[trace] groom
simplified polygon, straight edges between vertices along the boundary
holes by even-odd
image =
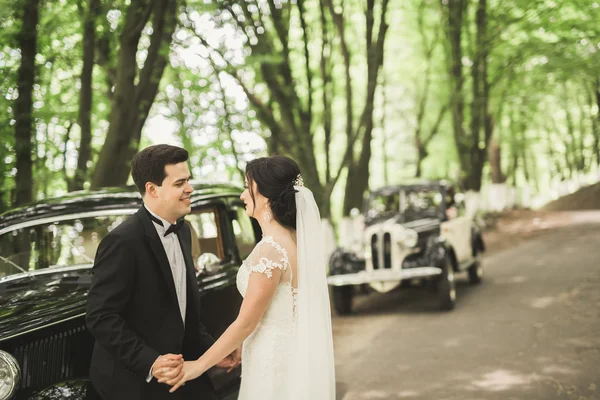
[[[133,180],[143,197],[144,204],[135,214],[109,233],[99,245],[93,269],[94,275],[88,297],[86,322],[89,330],[96,339],[90,369],[90,379],[103,400],[140,400],[183,399],[213,400],[216,396],[206,375],[188,383],[180,393],[169,394],[170,387],[157,381],[162,378],[175,378],[182,372],[183,360],[195,360],[215,342],[200,321],[200,299],[191,251],[191,235],[189,226],[180,219],[190,212],[190,195],[194,189],[189,185],[190,173],[187,165],[188,153],[182,148],[166,145],[149,146],[136,155],[131,163]],[[216,365],[222,368],[231,368],[237,363],[230,356]]]

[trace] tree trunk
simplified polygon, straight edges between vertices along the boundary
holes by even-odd
[[[422,164],[424,160],[428,154],[426,147],[422,140],[420,138],[420,128],[415,133],[415,147],[417,151],[417,155],[416,168],[415,177],[419,179],[422,175]]]
[[[490,44],[487,35],[487,0],[479,0],[476,15],[476,34],[473,61],[471,69],[472,85],[472,95],[470,131],[468,136],[464,130],[464,105],[462,67],[462,37],[463,17],[467,15],[468,0],[462,0],[448,1],[442,0],[442,5],[447,17],[446,33],[448,37],[450,48],[448,56],[449,62],[449,72],[454,100],[451,104],[454,138],[462,172],[462,183],[466,190],[480,191],[483,167],[486,161],[487,151],[487,145],[493,129],[492,121],[488,115],[488,105],[490,89],[487,74],[487,68],[489,49]]]
[[[326,0],[334,23],[337,29],[340,40],[341,48],[344,61],[345,81],[346,109],[346,132],[348,140],[350,142],[353,132],[353,105],[352,84],[350,72],[351,59],[345,36],[345,23],[343,15],[341,13],[337,13],[334,9],[333,0]]]
[[[245,171],[240,168],[240,158],[235,145],[235,141],[233,136],[232,121],[232,116],[230,115],[228,101],[225,89],[221,80],[220,75],[217,75],[218,80],[219,84],[219,88],[222,99],[224,112],[225,113],[222,128],[223,131],[225,131],[231,144],[231,149],[235,162],[236,170],[243,182],[245,178]],[[182,140],[187,140],[191,143],[191,138]],[[187,137],[189,135],[183,135]]]
[[[463,123],[464,121],[464,104],[463,87],[462,64],[462,34],[463,16],[465,15],[467,6],[467,0],[456,0],[447,2],[442,0],[442,6],[447,15],[446,32],[450,48],[448,54],[450,83],[454,101],[451,104],[451,111],[453,135],[462,172],[463,178],[470,175],[469,161],[468,163],[470,149],[466,141]]]
[[[177,16],[177,0],[152,0],[138,0],[132,2],[128,9],[120,39],[120,48],[115,91],[111,107],[110,124],[105,143],[100,152],[92,180],[92,189],[110,186],[121,186],[126,183],[130,172],[130,161],[137,152],[142,129],[155,97],[169,54],[171,38],[176,26]],[[139,73],[139,84],[134,84],[138,73],[136,57],[138,45],[142,31],[150,17],[151,12],[153,33],[144,66]]]
[[[81,131],[81,135],[77,166],[70,190],[79,190],[84,189],[84,184],[88,176],[88,163],[91,158],[91,141],[92,137],[91,124],[91,116],[93,89],[93,76],[95,45],[95,34],[96,26],[95,21],[99,11],[99,0],[88,0],[88,5],[84,15],[83,50],[83,64],[81,76],[81,84],[79,104],[79,118],[78,120]]]
[[[371,143],[374,124],[373,114],[374,110],[375,95],[378,84],[378,75],[383,63],[384,48],[385,38],[388,26],[385,21],[388,4],[389,0],[382,0],[379,29],[376,41],[373,43],[374,14],[375,0],[367,0],[366,22],[367,28],[366,32],[367,52],[367,93],[365,105],[358,128],[359,130],[363,129],[361,151],[357,162],[351,164],[349,168],[345,194],[343,212],[346,217],[353,208],[362,209],[363,194],[368,190],[368,184],[370,173]]]
[[[482,176],[482,172],[486,159],[488,142],[492,132],[493,127],[491,117],[489,117],[488,103],[489,95],[489,86],[487,74],[488,51],[487,28],[487,0],[479,0],[476,15],[476,40],[475,55],[472,68],[472,85],[473,97],[471,111],[471,136],[470,141],[471,145],[470,158],[471,164],[466,177],[466,189],[469,190],[479,191],[481,187]],[[481,144],[481,135],[483,129],[483,147]]]
[[[105,18],[100,18],[95,20],[96,25],[95,60],[96,65],[102,68],[105,74],[106,89],[105,96],[111,102],[113,98],[113,89],[115,85],[116,77],[116,65],[112,49],[116,46],[118,38],[117,32],[113,32],[110,27],[110,22]],[[98,15],[106,14],[111,8],[111,2],[101,1]],[[99,31],[101,25],[102,31]]]
[[[424,79],[423,86],[423,91],[420,97],[417,111],[414,136],[414,141],[417,154],[415,177],[420,178],[422,174],[422,162],[427,155],[426,146],[422,138],[423,124],[431,81],[431,74],[432,56],[434,44],[430,44],[427,42],[427,38],[423,21],[426,2],[422,2],[419,7],[418,20],[419,31],[421,38],[421,45],[424,51],[426,66],[425,70],[423,74]]]
[[[512,165],[509,176],[512,178],[512,186],[517,186],[517,172],[519,164],[519,153],[513,153],[512,156]]]
[[[176,118],[179,125],[179,130],[178,135],[182,143],[182,146],[190,155],[194,153],[195,147],[192,138],[189,134],[186,124],[186,116],[183,111],[185,105],[183,93],[185,77],[178,70],[175,74],[175,79],[172,85],[179,91],[179,95],[175,98],[174,102],[176,106]],[[189,170],[193,175],[193,167],[190,156],[187,161]],[[224,103],[225,99],[223,99]]]
[[[422,175],[422,164],[424,160],[428,155],[427,148],[432,139],[435,137],[442,119],[448,108],[448,105],[454,100],[449,98],[449,103],[441,108],[437,119],[428,136],[425,136],[424,119],[427,108],[430,85],[431,87],[431,74],[433,53],[439,42],[439,38],[440,28],[435,27],[435,33],[433,38],[429,41],[426,31],[425,22],[425,14],[428,2],[427,0],[421,0],[419,6],[417,17],[417,23],[421,41],[421,46],[425,59],[426,67],[423,73],[423,86],[422,93],[418,102],[418,106],[416,118],[414,138],[413,139],[417,153],[415,177],[420,178]]]
[[[503,174],[502,170],[501,153],[501,148],[498,142],[495,138],[492,138],[488,150],[488,154],[491,172],[491,177],[492,183],[496,184],[500,184],[505,182],[506,178]]]
[[[518,107],[515,105],[509,109],[510,119],[509,127],[510,137],[510,144],[509,148],[510,152],[509,154],[511,162],[510,163],[506,173],[506,179],[512,181],[512,186],[516,186],[516,180],[518,165],[519,158],[518,143],[518,122],[519,116],[518,111]]]
[[[331,153],[332,123],[332,102],[330,98],[330,93],[334,93],[333,88],[333,84],[330,66],[328,69],[329,54],[331,54],[331,48],[328,35],[328,23],[324,0],[319,0],[320,12],[321,34],[322,43],[320,57],[320,74],[322,82],[322,92],[323,114],[322,113],[325,147],[325,155],[326,159],[325,164],[325,182],[329,182],[332,178],[331,165]]]
[[[21,29],[18,35],[18,44],[21,54],[21,63],[18,70],[17,81],[17,88],[19,96],[14,103],[16,164],[17,171],[16,178],[16,192],[15,205],[19,205],[33,201],[32,141],[33,133],[33,120],[32,116],[33,98],[33,88],[35,77],[35,57],[37,53],[37,28],[39,17],[39,0],[24,0],[24,9]]]
[[[71,131],[73,127],[73,123],[69,122],[66,132],[64,136],[64,147],[62,151],[62,173],[64,181],[67,183],[67,188],[70,190],[73,186],[73,180],[69,176],[67,172],[67,163],[68,155],[67,157],[68,149],[68,144],[70,140]]]
[[[328,201],[332,187],[321,182],[317,166],[313,141],[313,133],[310,121],[310,111],[304,109],[296,90],[296,86],[291,69],[287,42],[289,22],[283,12],[272,9],[269,15],[281,45],[284,49],[281,62],[275,63],[262,63],[255,71],[261,77],[268,91],[266,103],[249,88],[236,67],[230,64],[223,71],[229,74],[238,82],[252,106],[256,110],[258,119],[270,130],[271,137],[267,144],[270,153],[288,155],[295,159],[302,170],[305,183],[312,191],[321,211],[321,216],[326,219],[329,215]],[[250,45],[252,56],[270,56],[279,51],[273,44],[269,34],[257,34],[258,42]],[[248,11],[249,2],[239,4],[245,18],[239,18],[235,11],[225,6],[243,32],[253,31],[257,28],[251,12]],[[228,64],[228,59],[217,49],[212,48],[203,37],[198,36],[202,44],[218,55]]]
[[[502,142],[502,121],[504,114],[504,109],[508,92],[510,88],[510,84],[507,84],[502,93],[498,102],[498,108],[494,119],[493,115],[488,115],[485,128],[486,136],[490,138],[488,142],[488,158],[490,165],[492,183],[499,184],[505,183],[507,179],[507,175],[502,167],[502,147],[500,143]],[[498,133],[494,136],[493,135],[496,128],[493,122],[494,120],[501,121],[497,129]],[[489,89],[489,85],[485,86]]]

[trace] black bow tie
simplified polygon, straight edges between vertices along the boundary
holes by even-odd
[[[165,233],[164,236],[166,236],[172,233],[178,234],[179,230],[180,230],[184,223],[184,218],[180,218],[175,224],[170,225],[170,226]]]
[[[171,233],[173,233],[177,234],[183,225],[184,221],[184,218],[179,218],[181,219],[177,220],[176,224],[173,224],[168,228],[164,234],[165,237]],[[151,220],[159,225],[164,227],[164,225],[162,221],[147,210],[149,216]]]

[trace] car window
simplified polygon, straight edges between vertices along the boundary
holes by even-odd
[[[210,253],[216,255],[222,262],[224,259],[224,254],[222,237],[222,233],[218,221],[218,210],[215,208],[195,210],[184,218],[191,227],[192,241],[192,255],[195,262],[201,254]]]
[[[256,244],[256,239],[251,219],[246,213],[245,208],[241,206],[235,205],[231,207],[233,211],[232,216],[232,225],[236,243],[241,259],[243,260],[247,258]]]
[[[0,278],[26,271],[33,271],[48,268],[69,266],[93,263],[97,248],[103,237],[130,216],[128,214],[119,215],[99,216],[71,219],[36,225],[10,231],[0,236]]]
[[[374,218],[384,216],[392,216],[398,213],[400,209],[400,196],[398,192],[392,192],[394,193],[378,194],[372,195],[369,200],[369,208],[367,212],[367,218]]]
[[[412,189],[410,190],[406,190],[403,211],[406,220],[409,221],[421,218],[434,217],[439,216],[441,206],[443,198],[442,194],[438,190],[424,189]]]

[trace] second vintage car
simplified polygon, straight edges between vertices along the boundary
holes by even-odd
[[[470,283],[479,284],[483,277],[482,253],[486,250],[479,228],[467,214],[460,194],[455,194],[452,186],[446,180],[384,187],[371,193],[366,202],[364,213],[364,229],[362,233],[362,254],[339,248],[330,257],[330,275],[327,280],[332,289],[332,300],[335,310],[342,315],[352,313],[354,295],[367,291],[388,292],[404,285],[433,287],[437,292],[439,307],[444,310],[452,310],[456,302],[455,272],[467,271]]]
[[[47,399],[80,400],[97,398],[88,378],[89,367],[94,341],[85,325],[86,296],[91,282],[93,261],[98,245],[104,236],[136,211],[142,204],[140,194],[132,188],[72,194],[66,197],[43,201],[0,215],[0,400]],[[193,183],[195,191],[192,195],[192,213],[185,217],[192,229],[192,250],[197,269],[198,286],[203,299],[202,310],[203,323],[216,339],[236,318],[242,300],[234,283],[241,262],[251,251],[260,235],[260,228],[246,215],[243,202],[239,198],[242,188],[228,184]],[[237,398],[240,368],[228,374],[217,368],[208,372],[213,385],[221,399]]]

